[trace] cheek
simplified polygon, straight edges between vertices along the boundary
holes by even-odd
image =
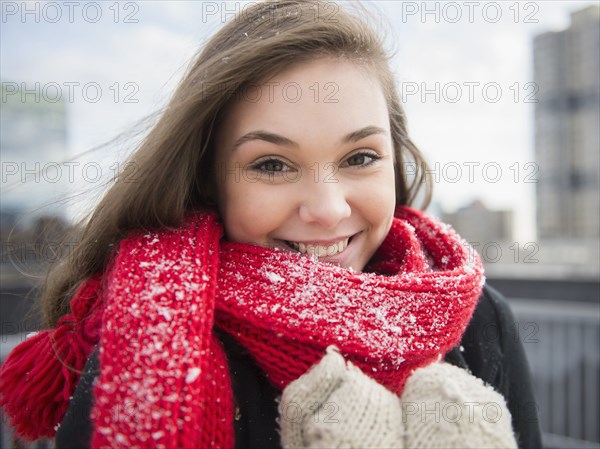
[[[227,181],[223,187],[220,207],[228,239],[234,241],[250,243],[265,243],[269,241],[268,236],[280,226],[289,214],[291,205],[289,199],[277,189],[272,186],[267,186],[259,182],[252,182],[242,179]]]
[[[356,206],[360,211],[366,221],[368,221],[374,231],[378,231],[386,234],[394,214],[396,203],[395,181],[394,174],[392,169],[380,173],[364,186],[355,190],[357,199]]]

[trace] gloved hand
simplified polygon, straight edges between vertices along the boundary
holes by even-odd
[[[416,370],[408,380],[400,401],[397,396],[363,373],[350,362],[346,362],[334,348],[330,347],[325,357],[305,374],[284,389],[279,408],[283,448],[369,448],[376,447],[428,449],[441,448],[518,448],[512,429],[510,413],[502,396],[473,375],[462,369],[443,362],[437,362]]]
[[[512,430],[510,413],[503,397],[491,387],[484,385],[483,381],[464,370],[444,362],[437,362],[416,370],[409,378],[402,395],[403,422],[406,429],[405,447],[410,448],[443,448],[448,449],[457,448],[517,448],[517,443]]]
[[[282,443],[283,448],[403,448],[403,435],[402,412],[400,400],[396,395],[366,375],[350,362],[346,362],[335,347],[330,346],[324,358],[301,377],[291,383],[284,389],[279,406]]]

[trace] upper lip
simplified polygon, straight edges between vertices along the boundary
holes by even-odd
[[[356,234],[351,234],[331,239],[325,240],[313,239],[315,240],[301,240],[285,239],[281,240],[288,241],[298,243],[302,243],[306,245],[312,244],[313,245],[329,245],[334,244],[347,239],[355,235]]]

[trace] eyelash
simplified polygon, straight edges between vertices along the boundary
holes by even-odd
[[[362,168],[367,167],[373,164],[382,158],[381,157],[381,156],[374,152],[370,151],[361,151],[359,152],[354,154],[347,158],[345,162],[352,158],[354,158],[360,156],[366,157],[371,159],[370,161],[364,164],[356,166],[350,166],[348,167]]]
[[[274,174],[279,175],[277,174],[285,173],[292,170],[287,163],[277,158],[271,157],[257,161],[249,167],[255,171],[262,173]],[[376,152],[365,151],[361,151],[348,157],[340,166],[343,166],[350,159],[362,156],[371,159],[368,162],[360,165],[347,165],[348,167],[355,168],[364,168],[370,166],[382,158]],[[272,170],[265,170],[263,167],[267,164],[281,164],[283,168],[287,167],[288,171],[283,169],[278,171]]]
[[[251,165],[251,169],[258,172],[263,173],[274,175],[278,175],[290,171],[288,164],[281,160],[276,158],[269,157],[265,159],[260,160]],[[283,169],[279,171],[269,170],[265,170],[263,167],[267,164],[281,164],[282,168],[288,167],[288,171]]]

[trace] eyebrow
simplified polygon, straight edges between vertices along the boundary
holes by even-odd
[[[296,149],[300,146],[295,142],[283,136],[269,132],[260,130],[250,132],[237,139],[233,146],[233,152],[242,145],[248,142],[256,140],[260,140],[277,145]],[[343,137],[340,141],[342,144],[356,142],[375,134],[386,134],[388,130],[375,126],[368,126],[352,132]]]

